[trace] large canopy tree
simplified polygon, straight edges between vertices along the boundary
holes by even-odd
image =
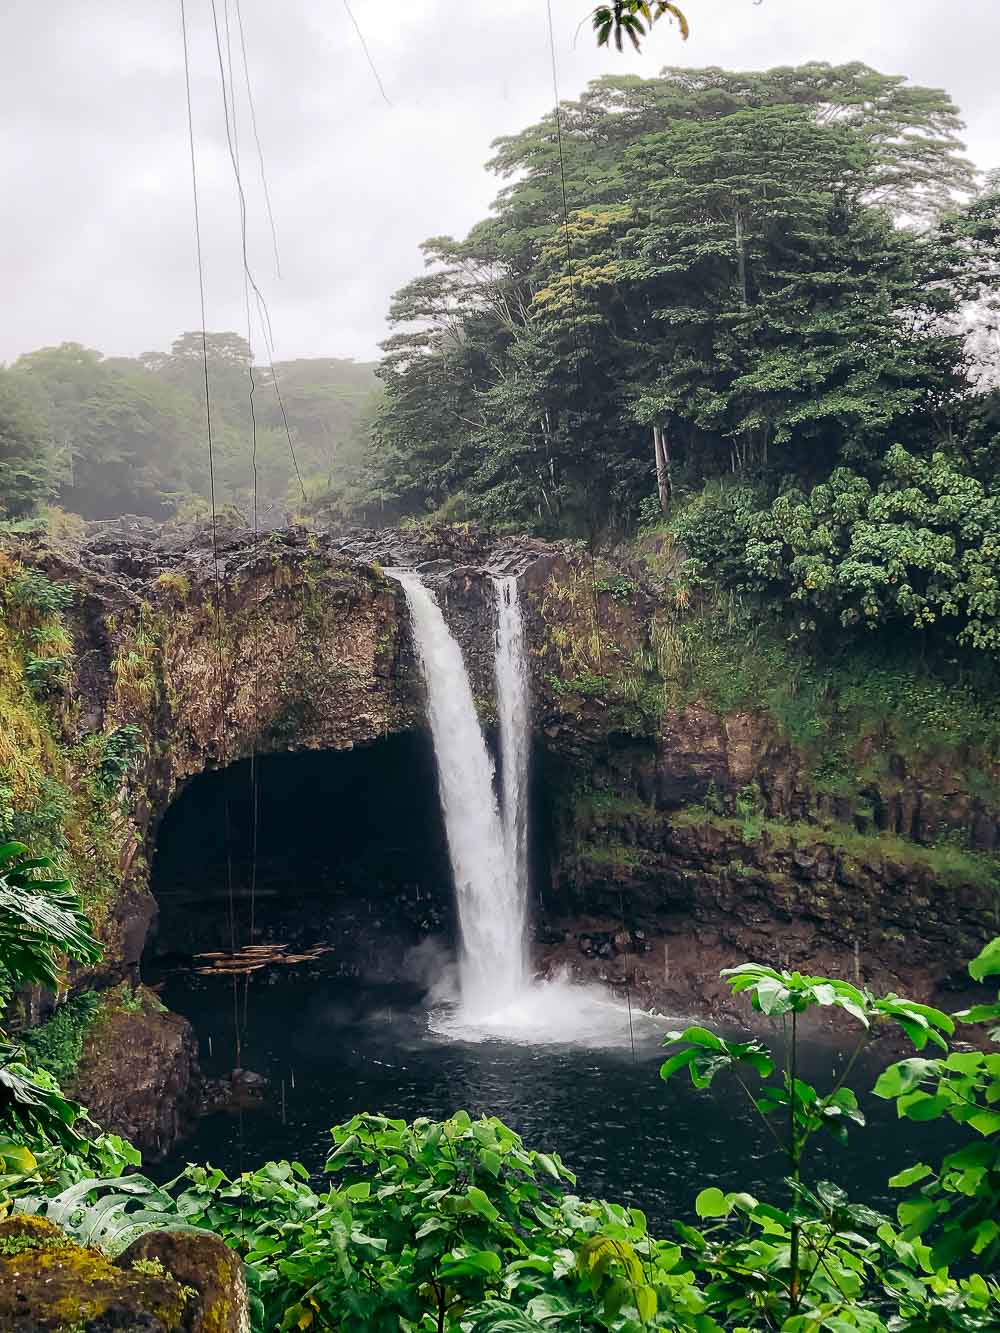
[[[839,460],[875,463],[899,429],[919,448],[943,429],[965,384],[960,336],[942,320],[958,304],[973,248],[937,226],[912,226],[970,188],[975,174],[961,154],[959,112],[947,95],[855,63],[755,72],[667,69],[655,79],[607,76],[534,126],[497,142],[491,166],[505,181],[492,215],[459,241],[439,237],[425,247],[428,270],[393,301],[371,483],[420,511],[459,491],[472,513],[581,531],[628,517],[658,480],[661,500],[669,499],[671,465],[695,475],[792,467],[811,481]]]

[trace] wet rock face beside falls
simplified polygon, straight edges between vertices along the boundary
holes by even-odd
[[[157,1162],[189,1131],[199,1110],[202,1089],[197,1044],[190,1026],[181,1016],[166,1011],[151,992],[141,986],[125,1007],[110,1006],[86,1035],[81,1061],[67,1091],[87,1108],[93,1120],[107,1131],[125,1136],[140,1149],[146,1162]]]
[[[944,888],[917,856],[904,863],[877,838],[893,833],[919,849],[947,829],[969,829],[980,850],[1000,850],[998,811],[945,763],[916,773],[897,757],[870,791],[869,844],[847,856],[814,821],[822,817],[850,820],[853,814],[811,786],[803,757],[767,716],[692,704],[666,711],[649,644],[656,600],[636,568],[594,564],[576,548],[528,539],[491,539],[464,527],[410,532],[359,530],[332,536],[288,528],[259,534],[220,528],[218,581],[208,529],[170,531],[142,523],[98,525],[72,553],[4,541],[3,554],[74,588],[74,603],[64,614],[75,643],[66,681],[44,701],[62,784],[83,792],[92,774],[85,766],[90,741],[134,726],[143,741],[98,835],[107,845],[101,884],[93,890],[86,811],[77,820],[83,852],[73,866],[106,945],[100,982],[135,976],[158,910],[148,885],[157,832],[170,805],[200,774],[260,755],[333,752],[346,762],[362,750],[376,766],[387,740],[426,735],[425,701],[402,590],[383,570],[400,564],[421,569],[463,651],[480,717],[489,732],[495,726],[493,572],[519,575],[533,682],[533,911],[538,959],[619,982],[628,966],[642,971],[651,995],[711,999],[717,966],[748,956],[826,966],[850,976],[854,963],[929,993],[955,973],[975,942],[993,930],[993,892],[971,883]],[[447,923],[418,883],[386,895],[368,912],[351,912],[359,967],[378,977],[392,971],[420,932],[447,932]],[[794,836],[747,838],[731,819],[736,795],[752,783],[758,792],[762,819],[794,824]],[[627,936],[642,931],[641,951],[609,945],[610,957],[580,949],[580,938]],[[342,893],[365,893],[361,873]]]

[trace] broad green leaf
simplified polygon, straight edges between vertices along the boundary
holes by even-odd
[[[499,1176],[501,1168],[501,1158],[497,1152],[485,1148],[480,1150],[479,1157],[480,1165],[495,1178]]]
[[[665,1082],[675,1073],[684,1068],[688,1067],[696,1057],[697,1053],[696,1049],[691,1048],[674,1054],[660,1066],[660,1076]]]
[[[701,1026],[693,1025],[680,1032],[674,1031],[666,1034],[663,1041],[664,1046],[680,1041],[715,1051],[720,1051],[724,1049],[724,1042],[715,1033]]]
[[[956,1018],[965,1023],[977,1023],[990,1022],[1000,1019],[1000,1002],[975,1005],[966,1010],[960,1011],[955,1014]]]
[[[936,1218],[938,1214],[938,1206],[934,1201],[921,1199],[900,1203],[897,1210],[897,1214],[901,1225],[904,1229],[907,1238],[923,1234],[926,1229]]]
[[[657,1293],[650,1285],[643,1284],[633,1286],[636,1308],[641,1320],[647,1323],[654,1318],[657,1312]]]
[[[542,1168],[548,1176],[557,1181],[562,1179],[561,1173],[555,1160],[551,1155],[539,1152],[535,1154],[535,1160]]]
[[[988,943],[979,954],[969,965],[968,970],[970,975],[974,980],[981,981],[986,977],[1000,973],[1000,935]]]
[[[474,1212],[490,1221],[496,1221],[500,1215],[497,1209],[483,1190],[476,1186],[470,1186],[467,1191],[465,1197]]]
[[[897,1108],[900,1118],[904,1117],[916,1121],[926,1121],[938,1118],[954,1103],[948,1096],[917,1091],[899,1098]]]
[[[889,1186],[893,1188],[904,1188],[928,1177],[934,1173],[930,1166],[921,1163],[907,1168],[891,1177],[888,1182]]]
[[[873,1089],[875,1095],[884,1099],[896,1098],[910,1091],[935,1072],[938,1066],[935,1061],[913,1057],[890,1065],[879,1077]]]
[[[773,1016],[788,1012],[793,1008],[793,1002],[789,989],[783,982],[769,978],[764,978],[756,986],[754,990],[754,997],[762,1012],[769,1016]]]
[[[695,1201],[695,1206],[698,1216],[702,1218],[726,1217],[731,1211],[731,1205],[727,1200],[723,1192],[716,1187],[708,1187],[699,1192]]]
[[[965,1122],[982,1135],[989,1136],[1000,1131],[1000,1112],[984,1110],[968,1117]]]
[[[445,1281],[464,1276],[494,1276],[500,1272],[502,1267],[500,1257],[492,1251],[483,1250],[473,1252],[456,1259],[443,1261],[440,1267],[440,1275]]]
[[[8,1139],[0,1138],[0,1164],[4,1165],[8,1170],[28,1173],[37,1167],[37,1159],[32,1151],[25,1145]]]

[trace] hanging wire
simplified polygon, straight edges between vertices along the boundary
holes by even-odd
[[[190,57],[185,0],[180,1],[185,73],[185,85],[198,267],[203,362],[209,459],[217,643],[219,663],[219,711],[220,765],[223,771],[223,810],[231,953],[236,954],[236,927],[233,877],[231,813],[225,771],[227,754],[225,714],[224,657],[221,617],[222,583],[218,549],[218,528],[207,336],[203,255],[202,250],[190,76]],[[225,73],[222,63],[216,10],[214,0],[212,5],[227,132],[240,195],[244,264],[247,282],[252,282],[246,262],[245,203],[239,176],[238,160],[229,133],[230,118]],[[242,1039],[235,974],[233,979],[234,1069],[242,1068]],[[239,1154],[241,1175],[243,1170],[244,1139],[242,1111],[239,1126]],[[254,432],[254,468],[256,472],[256,440],[253,413],[253,384],[252,365],[248,365],[251,383],[251,415]],[[245,285],[245,301],[249,313],[249,294]],[[230,95],[234,96],[234,88],[230,79]],[[235,119],[235,99],[232,113]]]
[[[571,329],[579,390],[583,394],[582,355],[578,339],[579,309],[576,290],[574,257],[569,222],[569,210],[557,61],[551,0],[546,0],[546,5],[560,183],[564,239],[569,277],[570,304],[572,311]],[[626,964],[624,976],[629,1040],[633,1070],[638,1071],[638,1060],[635,1041],[632,996],[632,977]],[[595,626],[600,646],[599,601],[596,590],[594,543],[592,536],[591,545],[591,566],[594,589],[594,608]],[[637,1096],[635,1100],[637,1139],[641,1152],[645,1141],[645,1135],[641,1099]],[[623,891],[619,889],[619,904],[622,935],[631,938],[626,926]],[[596,535],[596,510],[592,508],[591,521],[592,530]],[[591,487],[590,501],[593,506],[593,495]]]
[[[223,104],[227,146],[236,182],[241,214],[242,256],[246,279],[253,292],[259,312],[263,312],[261,325],[266,329],[265,339],[271,376],[275,384],[288,445],[303,501],[307,499],[298,464],[285,411],[278,391],[274,366],[273,343],[270,315],[265,298],[254,277],[249,261],[246,236],[246,199],[235,146],[229,106],[230,100],[225,91],[226,77],[216,0],[211,0],[211,9],[218,65],[223,86]]]
[[[250,292],[250,277],[246,261],[247,251],[245,196],[242,188],[241,165],[235,79],[233,73],[229,0],[224,0],[224,19],[233,141],[233,164],[241,201],[240,215],[241,245],[244,259],[243,288],[247,335],[247,368],[249,384],[248,400],[251,428],[252,525],[255,551],[259,530],[257,444],[257,425],[254,399],[256,386],[253,364]],[[256,930],[255,913],[257,874],[259,811],[259,781],[256,741],[260,712],[260,656],[258,643],[252,647],[250,655],[254,664],[251,707],[252,719],[249,788],[251,829],[250,850],[250,902],[248,942],[253,944]],[[237,1067],[242,1067],[242,1039],[249,1034],[249,988],[251,975],[248,970],[244,975],[242,1014],[242,1029],[237,981],[234,975],[234,1016]],[[245,1163],[244,1121],[241,1105],[238,1126],[238,1150],[239,1172],[242,1177]],[[223,99],[225,104],[225,75],[222,74]]]
[[[226,760],[225,667],[222,627],[222,579],[219,556],[213,425],[212,420],[203,255],[192,105],[188,32],[185,0],[180,0],[180,8],[185,77],[185,89],[195,231],[200,310],[203,376],[205,397],[207,443],[209,468],[215,623],[218,664],[218,735],[220,768],[224,768]],[[228,800],[224,786],[224,830],[229,888],[229,920],[231,947],[235,953],[235,920],[232,889],[231,834]]]
[[[249,795],[251,830],[250,861],[250,904],[248,942],[254,943],[256,927],[255,915],[259,834],[259,779],[256,741],[260,714],[260,682],[261,664],[258,643],[250,653],[254,666],[252,681],[252,734],[250,760]],[[255,407],[256,380],[254,373],[252,347],[252,328],[249,272],[244,262],[243,281],[244,301],[247,332],[247,368],[249,383],[249,410],[251,426],[251,444],[252,526],[255,551],[259,532],[257,442],[257,425]],[[240,146],[235,81],[233,71],[229,0],[224,0],[224,24],[234,151],[233,158],[238,183],[242,188]],[[245,259],[247,252],[245,208],[241,206],[240,215],[242,251]],[[248,99],[252,107],[252,95],[247,72]],[[246,1024],[247,1007],[245,994],[244,1019]],[[225,102],[225,79],[223,75],[223,98]],[[242,42],[243,34],[241,22],[240,30]]]
[[[546,0],[551,69],[554,103],[554,110],[560,178],[564,241],[566,250],[571,298],[571,305],[576,306],[574,259],[572,250],[568,216],[568,199],[563,142],[561,102],[559,93],[557,63],[551,0]]]
[[[355,16],[348,0],[343,0],[344,7],[354,27],[374,78],[383,99],[387,105],[393,106],[385,90],[383,83],[376,67],[369,48],[361,28]]]
[[[273,342],[271,331],[270,318],[266,305],[258,295],[257,304],[259,324],[266,347],[271,378],[295,474],[303,502],[308,500],[292,439],[275,364]]]
[[[272,209],[263,152],[257,125],[255,105],[250,77],[244,26],[241,5],[241,0],[235,0],[235,9],[240,39],[245,84],[250,114],[251,125],[256,147],[259,169],[266,211],[270,229],[277,278],[282,279],[277,233]]]

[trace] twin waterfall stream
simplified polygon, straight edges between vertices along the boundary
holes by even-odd
[[[429,717],[438,769],[440,791],[461,930],[460,984],[462,1017],[472,1022],[517,1003],[527,987],[525,940],[528,887],[527,825],[530,738],[529,689],[522,620],[516,578],[494,578],[497,605],[497,643],[495,669],[502,761],[502,811],[494,787],[494,768],[477,715],[473,694],[459,644],[452,635],[436,599],[414,571],[392,571],[404,589],[411,616],[415,646],[427,689]]]
[[[433,1022],[437,1032],[462,1038],[503,1037],[524,1041],[576,1041],[618,1044],[623,1040],[624,1009],[606,995],[558,977],[541,983],[532,980],[527,953],[527,911],[529,887],[528,790],[531,741],[530,692],[524,626],[516,577],[493,577],[496,606],[495,682],[500,738],[501,780],[498,800],[494,766],[483,734],[462,653],[435,598],[415,570],[387,570],[402,585],[410,611],[414,642],[425,684],[461,936],[458,1006],[446,1019]]]

